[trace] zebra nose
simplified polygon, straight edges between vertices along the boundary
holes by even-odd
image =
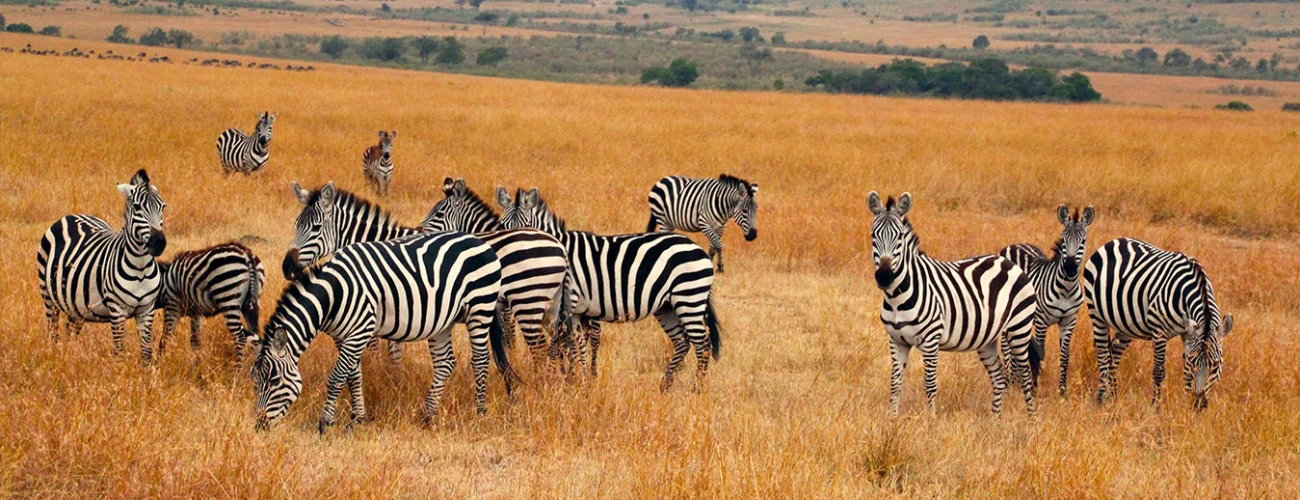
[[[164,232],[160,228],[152,231],[149,239],[146,244],[146,248],[149,254],[155,257],[160,256],[164,251],[166,247],[166,237]]]
[[[383,154],[383,158],[386,160],[390,159],[390,153],[386,152]]]
[[[752,241],[756,239],[758,234],[756,229],[753,230],[748,232],[744,235],[746,241]]]

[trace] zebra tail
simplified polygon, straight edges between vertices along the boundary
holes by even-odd
[[[523,384],[522,380],[513,369],[509,363],[505,338],[504,330],[499,311],[494,311],[489,330],[489,335],[490,345],[495,362],[504,379],[507,395],[511,395],[513,390],[513,384],[516,382]]]
[[[1028,355],[1028,359],[1032,378],[1031,382],[1033,387],[1037,387],[1039,377],[1042,367],[1042,362],[1044,358],[1044,347],[1036,339],[1031,337],[1029,344]]]
[[[657,220],[653,214],[651,214],[649,220],[646,230],[647,234],[648,233],[656,232],[658,228]]]
[[[241,312],[249,330],[255,335],[259,335],[260,298],[262,290],[264,275],[260,262],[253,262],[249,274],[249,282],[241,308]]]
[[[707,303],[705,313],[705,321],[708,329],[711,349],[711,356],[715,361],[719,359],[721,344],[721,328],[711,296]]]

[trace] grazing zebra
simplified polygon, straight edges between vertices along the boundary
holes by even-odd
[[[157,349],[161,355],[180,318],[190,316],[191,336],[191,347],[196,350],[200,347],[200,318],[222,315],[234,342],[237,361],[242,360],[244,344],[255,339],[258,327],[259,301],[265,281],[265,272],[260,261],[250,249],[238,243],[231,242],[200,250],[179,253],[171,262],[159,262],[162,284],[157,307],[164,310],[164,330]]]
[[[1231,315],[1221,317],[1210,280],[1200,264],[1182,253],[1163,250],[1143,241],[1122,238],[1105,243],[1090,258],[1084,270],[1085,294],[1092,324],[1100,374],[1099,403],[1117,390],[1117,370],[1124,351],[1133,339],[1151,340],[1154,347],[1154,387],[1153,404],[1158,404],[1165,372],[1165,353],[1168,339],[1181,336],[1184,349],[1184,386],[1194,392],[1196,409],[1208,407],[1208,393],[1219,378],[1222,366],[1221,339],[1230,333],[1234,324]]]
[[[1000,251],[999,255],[1012,261],[1028,274],[1036,292],[1037,307],[1034,319],[1035,341],[1040,348],[1045,345],[1047,331],[1050,325],[1058,325],[1060,340],[1060,362],[1059,393],[1062,398],[1066,396],[1068,370],[1070,355],[1070,342],[1083,301],[1083,296],[1079,283],[1081,265],[1084,261],[1088,226],[1094,221],[1095,212],[1092,206],[1085,207],[1081,214],[1077,209],[1071,217],[1067,206],[1061,205],[1058,209],[1058,220],[1064,226],[1061,237],[1053,247],[1053,254],[1049,259],[1040,248],[1031,244],[1019,244],[1006,247]]]
[[[1028,276],[1010,260],[994,255],[980,256],[953,262],[935,260],[919,250],[919,239],[906,216],[913,201],[909,193],[902,194],[896,203],[892,196],[884,204],[874,190],[868,196],[868,207],[874,218],[872,226],[872,255],[877,285],[885,293],[880,317],[889,336],[892,359],[890,413],[897,414],[904,373],[912,346],[921,349],[924,365],[924,383],[930,412],[935,410],[937,364],[939,351],[976,351],[988,373],[993,389],[992,412],[999,415],[1007,384],[999,354],[999,344],[1023,390],[1028,412],[1034,413],[1033,387],[1042,354],[1031,346],[1035,301],[1034,290]]]
[[[259,120],[255,127],[254,133],[250,136],[235,128],[228,129],[221,134],[217,141],[217,148],[222,161],[224,174],[228,175],[234,172],[241,172],[246,175],[262,169],[269,158],[269,142],[271,141],[274,122],[278,114],[265,113],[259,115]]]
[[[716,359],[720,350],[720,328],[711,297],[714,270],[706,253],[684,235],[667,233],[605,236],[567,230],[564,222],[550,211],[537,189],[517,192],[513,204],[504,187],[499,187],[497,193],[498,202],[504,209],[500,224],[507,228],[529,227],[539,229],[559,239],[566,248],[570,266],[568,292],[575,294],[571,313],[584,317],[590,343],[592,376],[596,375],[597,357],[600,340],[599,322],[632,322],[654,315],[672,342],[674,351],[666,369],[660,390],[667,391],[673,383],[674,373],[683,361],[689,347],[694,346],[697,363],[697,391],[702,389],[710,358]]]
[[[563,306],[557,299],[568,268],[565,247],[553,237],[541,231],[528,228],[501,230],[498,214],[475,193],[469,190],[462,179],[453,180],[447,176],[443,188],[445,198],[434,205],[420,225],[421,231],[430,232],[455,231],[473,234],[492,246],[502,264],[501,314],[505,328],[508,345],[513,345],[513,331],[511,317],[516,322],[537,363],[546,356],[548,340],[543,333],[543,318],[550,308]],[[558,321],[560,312],[553,317]]]
[[[84,322],[107,322],[111,324],[114,355],[121,354],[124,349],[123,339],[126,320],[134,317],[141,344],[141,360],[147,366],[151,360],[151,329],[155,304],[161,283],[160,273],[155,258],[165,250],[166,240],[162,227],[164,203],[156,186],[152,185],[146,171],[141,168],[128,183],[116,186],[125,195],[124,226],[122,231],[114,232],[106,221],[90,215],[69,215],[54,223],[44,234],[37,254],[38,276],[47,319],[52,338],[58,340],[57,323],[60,312],[66,316],[68,330],[79,334]]]
[[[516,376],[509,364],[496,307],[501,278],[500,265],[492,249],[476,237],[460,233],[429,233],[387,241],[358,243],[339,250],[329,262],[301,274],[287,286],[265,328],[266,333],[251,373],[258,395],[256,409],[259,429],[264,429],[287,412],[302,390],[298,360],[319,331],[333,338],[339,354],[327,386],[327,397],[318,430],[323,433],[335,420],[335,405],[345,382],[348,387],[355,421],[365,421],[360,362],[361,353],[374,337],[400,342],[428,340],[434,363],[434,377],[424,405],[426,423],[436,416],[446,380],[456,364],[450,337],[452,326],[462,318],[468,326],[477,411],[485,414],[489,348],[505,380],[506,394],[511,394]]]
[[[710,241],[709,258],[717,257],[717,269],[719,273],[724,271],[722,258],[723,234],[729,219],[734,219],[742,230],[747,241],[753,241],[757,236],[756,220],[758,207],[755,198],[759,185],[723,173],[718,179],[698,179],[675,176],[664,177],[652,187],[648,199],[650,207],[650,216],[646,231],[651,232],[676,229],[691,232],[703,232]]]
[[[391,156],[392,150],[392,141],[396,135],[396,131],[391,132],[379,131],[380,141],[378,145],[371,146],[364,151],[363,158],[363,171],[368,184],[380,194],[387,194],[393,170],[393,165]]]

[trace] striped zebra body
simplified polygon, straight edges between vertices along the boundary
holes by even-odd
[[[1044,346],[1048,327],[1058,325],[1060,340],[1060,360],[1059,393],[1062,398],[1066,396],[1071,340],[1083,302],[1083,294],[1079,282],[1081,266],[1085,258],[1087,230],[1094,219],[1095,212],[1091,206],[1085,208],[1081,213],[1077,211],[1071,216],[1066,205],[1058,207],[1058,219],[1063,225],[1062,235],[1053,248],[1053,254],[1050,258],[1038,247],[1028,244],[1019,244],[1006,247],[998,254],[1012,261],[1028,274],[1036,293],[1036,312],[1034,318],[1035,341],[1039,347]]]
[[[919,251],[919,240],[905,216],[911,208],[911,195],[905,192],[896,204],[892,197],[884,204],[874,190],[868,197],[868,206],[874,217],[872,228],[872,255],[877,285],[885,293],[880,318],[889,337],[892,358],[890,412],[897,415],[903,376],[911,348],[918,347],[923,356],[926,395],[930,412],[935,408],[937,362],[939,351],[976,351],[986,369],[993,388],[992,411],[999,414],[1007,384],[999,354],[999,348],[1012,365],[1011,370],[1020,383],[1029,413],[1034,413],[1033,387],[1038,368],[1037,352],[1031,347],[1035,300],[1034,290],[1028,276],[1010,260],[994,255],[975,257],[953,262],[938,261]]]
[[[1222,365],[1221,339],[1232,330],[1232,315],[1221,316],[1209,278],[1200,264],[1182,253],[1163,250],[1140,240],[1121,238],[1102,245],[1090,258],[1084,270],[1085,293],[1093,329],[1100,376],[1099,403],[1117,390],[1116,372],[1123,353],[1133,339],[1152,340],[1155,353],[1153,375],[1154,389],[1153,402],[1158,404],[1165,371],[1166,344],[1172,337],[1181,337],[1184,349],[1184,386],[1193,391],[1197,409],[1208,406],[1208,393],[1219,377]]]
[[[272,137],[273,125],[277,114],[268,113],[260,114],[252,135],[246,135],[241,130],[233,128],[225,130],[217,139],[217,148],[222,161],[223,173],[228,175],[237,171],[246,175],[263,169],[269,157],[269,143]]]
[[[285,413],[301,392],[302,380],[298,370],[299,358],[319,331],[334,339],[339,355],[327,385],[327,400],[318,428],[322,433],[335,422],[335,405],[345,382],[350,394],[354,420],[366,421],[360,366],[361,353],[374,337],[396,342],[428,341],[434,362],[433,382],[425,400],[425,418],[436,417],[444,386],[455,365],[450,336],[452,325],[463,319],[468,328],[478,413],[486,412],[486,384],[490,350],[504,376],[508,396],[516,378],[509,364],[496,308],[501,279],[500,264],[490,246],[470,235],[448,232],[416,235],[387,241],[358,243],[338,250],[331,260],[300,275],[287,286],[266,326],[266,334],[251,373],[257,392],[258,428],[266,428]]]
[[[38,276],[47,319],[52,338],[58,340],[57,322],[60,314],[66,315],[68,331],[79,333],[84,322],[107,322],[111,324],[115,355],[125,350],[123,340],[126,321],[134,317],[141,344],[141,360],[147,365],[151,360],[151,330],[154,308],[161,280],[155,257],[165,249],[166,241],[162,228],[164,203],[145,171],[141,169],[128,184],[119,184],[118,189],[126,196],[124,230],[116,233],[104,220],[88,215],[69,215],[54,223],[44,234],[37,254]]]
[[[697,362],[697,389],[702,388],[710,358],[716,359],[720,349],[720,329],[710,296],[713,279],[712,265],[704,251],[683,235],[659,233],[615,236],[603,236],[567,230],[563,221],[551,213],[536,188],[527,192],[519,191],[513,204],[503,187],[498,189],[498,202],[507,207],[501,218],[501,225],[508,228],[529,227],[539,229],[557,238],[566,248],[569,264],[569,293],[573,293],[572,314],[584,316],[586,325],[599,327],[596,321],[631,322],[655,316],[673,344],[674,352],[666,369],[661,389],[667,391],[673,383],[674,373],[684,359],[688,349],[694,346]],[[595,376],[599,343],[599,328],[588,332],[591,351],[591,370]]]
[[[703,232],[710,241],[709,258],[717,257],[717,271],[723,272],[722,252],[723,246],[722,238],[728,221],[734,219],[744,232],[746,241],[753,241],[757,236],[756,222],[757,210],[756,196],[758,185],[724,174],[717,179],[698,179],[676,176],[666,176],[652,187],[648,197],[650,216],[646,232],[678,230],[689,232]]]
[[[265,281],[265,271],[258,257],[248,248],[232,242],[200,250],[180,253],[170,262],[159,262],[162,278],[162,285],[157,306],[164,310],[164,330],[158,348],[160,357],[179,320],[183,317],[190,317],[192,349],[200,348],[200,318],[221,315],[234,342],[237,360],[242,359],[244,344],[255,339],[258,328],[259,301]]]
[[[387,195],[393,170],[392,155],[392,141],[396,135],[396,131],[391,132],[379,131],[380,143],[366,149],[363,155],[363,172],[368,183],[375,191]]]
[[[422,232],[457,231],[476,235],[492,246],[502,264],[502,314],[508,345],[513,345],[513,331],[511,317],[517,324],[536,362],[541,362],[547,352],[548,340],[543,331],[544,316],[554,307],[562,305],[557,299],[564,282],[568,267],[565,247],[553,237],[541,231],[528,228],[501,230],[497,213],[466,186],[463,180],[447,177],[444,183],[444,199],[435,204],[419,227]]]

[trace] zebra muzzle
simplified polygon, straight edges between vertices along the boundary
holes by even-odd
[[[898,274],[892,268],[892,258],[888,257],[882,257],[878,266],[875,272],[875,278],[878,285],[882,289],[887,288],[892,285]]]
[[[160,229],[154,229],[146,243],[146,250],[151,256],[158,257],[163,253],[166,247],[166,237],[164,232]]]
[[[744,237],[746,241],[752,241],[756,239],[758,234],[756,229],[750,231],[745,233]]]
[[[302,274],[303,268],[298,264],[299,252],[297,248],[291,248],[286,254],[282,266],[282,270],[286,279],[291,280],[295,279]]]

